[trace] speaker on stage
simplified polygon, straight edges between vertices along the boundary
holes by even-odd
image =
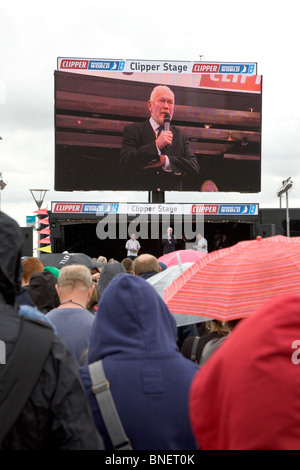
[[[22,256],[27,256],[32,257],[33,255],[33,228],[31,227],[21,227],[21,229],[23,236],[23,241]]]

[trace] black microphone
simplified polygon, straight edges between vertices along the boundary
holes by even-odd
[[[164,131],[170,131],[170,116],[167,112],[164,117]]]

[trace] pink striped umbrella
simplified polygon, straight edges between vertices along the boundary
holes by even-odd
[[[172,313],[204,316],[222,321],[226,321],[246,317],[251,314],[266,301],[278,295],[290,293],[300,294],[300,237],[286,237],[279,235],[262,239],[260,236],[255,240],[240,242],[233,246],[212,252],[191,266],[165,290],[164,300]]]
[[[161,262],[165,264],[169,267],[190,262],[195,262],[207,255],[207,253],[205,252],[189,249],[185,250],[179,250],[163,255],[162,256],[158,258],[158,262]]]

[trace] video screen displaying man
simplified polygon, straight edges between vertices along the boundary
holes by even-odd
[[[132,181],[132,187],[138,190],[163,191],[182,191],[183,180],[190,175],[199,173],[199,164],[191,148],[187,134],[177,127],[170,124],[174,113],[175,97],[171,89],[163,85],[158,85],[153,89],[147,104],[151,117],[142,123],[132,123],[125,127],[123,133],[123,139],[120,157],[121,170],[128,181]]]

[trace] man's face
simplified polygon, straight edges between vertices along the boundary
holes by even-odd
[[[163,125],[164,123],[164,118],[166,114],[170,114],[170,119],[172,119],[174,111],[174,97],[171,91],[163,89],[158,89],[154,96],[153,101],[148,100],[148,108],[151,114],[151,116],[158,124]]]

